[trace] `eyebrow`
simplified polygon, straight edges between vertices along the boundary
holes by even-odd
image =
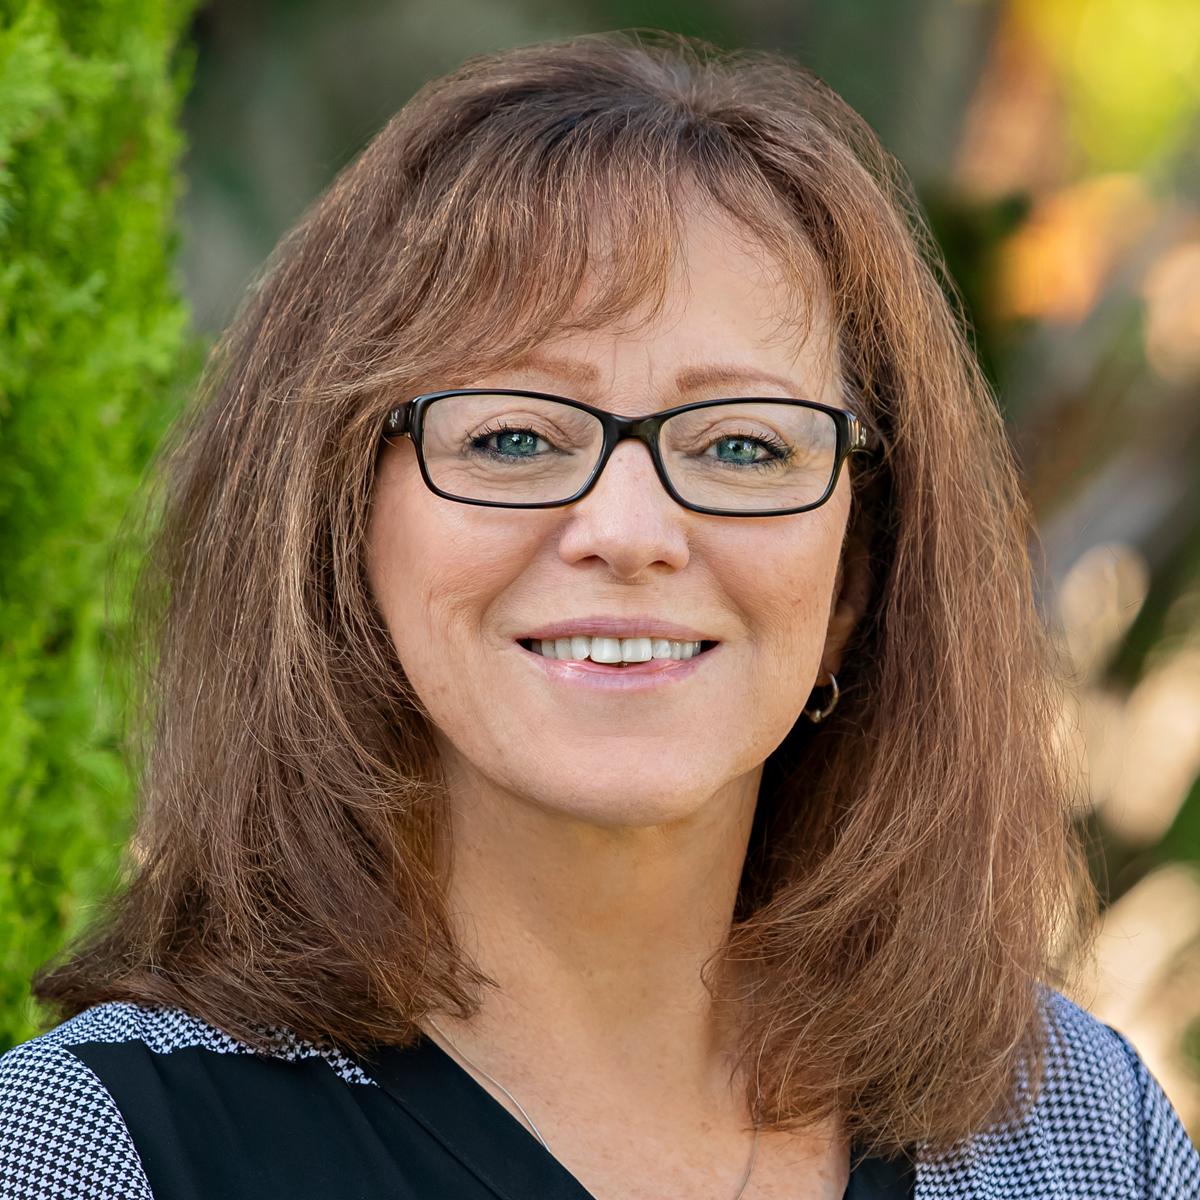
[[[678,392],[685,393],[709,387],[750,382],[764,382],[779,387],[790,396],[798,397],[803,393],[795,381],[754,366],[718,363],[692,365],[679,370],[674,378]],[[510,371],[527,370],[555,377],[579,386],[592,386],[600,381],[600,371],[595,365],[557,355],[531,352],[507,366]]]

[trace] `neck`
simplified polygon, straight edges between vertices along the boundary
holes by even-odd
[[[463,770],[450,777],[452,862],[449,881],[449,907],[465,952],[499,986],[485,989],[481,1010],[466,1023],[442,1015],[437,1021],[456,1038],[487,1049],[494,1062],[550,1054],[560,1062],[584,1058],[602,1070],[605,1059],[626,1072],[631,1061],[645,1063],[658,1079],[689,1087],[713,1078],[714,1067],[728,1049],[700,971],[722,945],[730,928],[760,777],[757,769],[723,787],[681,821],[649,827],[604,827],[503,793]]]

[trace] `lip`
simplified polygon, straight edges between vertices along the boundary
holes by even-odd
[[[641,636],[679,641],[712,642],[720,641],[711,635],[688,626],[648,616],[626,615],[622,616],[595,616],[578,618],[541,625],[532,630],[520,633],[514,640],[549,640],[574,636],[620,637]]]
[[[719,643],[686,660],[654,659],[621,667],[584,661],[548,659],[516,642],[514,646],[518,653],[552,681],[603,691],[637,692],[657,689],[687,679],[721,651]],[[681,640],[705,640],[682,638]]]

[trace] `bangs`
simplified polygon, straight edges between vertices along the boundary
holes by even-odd
[[[356,323],[372,346],[390,345],[400,352],[361,381],[371,391],[404,382],[424,390],[453,385],[516,360],[551,337],[573,331],[591,331],[621,323],[634,332],[661,315],[687,223],[706,206],[719,208],[766,251],[786,280],[794,302],[781,311],[771,335],[800,342],[807,337],[815,298],[827,291],[823,267],[800,225],[754,160],[722,128],[691,117],[666,120],[660,111],[641,112],[609,107],[563,116],[559,104],[531,134],[528,104],[516,115],[503,109],[465,134],[420,180],[395,231],[390,287],[380,289],[387,307]]]

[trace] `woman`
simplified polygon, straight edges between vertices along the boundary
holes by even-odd
[[[996,411],[947,304],[907,187],[861,120],[814,78],[781,59],[611,34],[479,57],[418,93],[285,240],[212,361],[198,406],[165,461],[165,517],[141,601],[159,621],[140,824],[130,885],[93,934],[35,984],[65,1023],[4,1057],[6,1196],[603,1198],[1177,1197],[1198,1195],[1200,1165],[1165,1097],[1128,1041],[1061,997],[1059,964],[1083,945],[1092,915],[1048,733],[1055,710],[1053,662],[1031,598],[1027,515]]]

